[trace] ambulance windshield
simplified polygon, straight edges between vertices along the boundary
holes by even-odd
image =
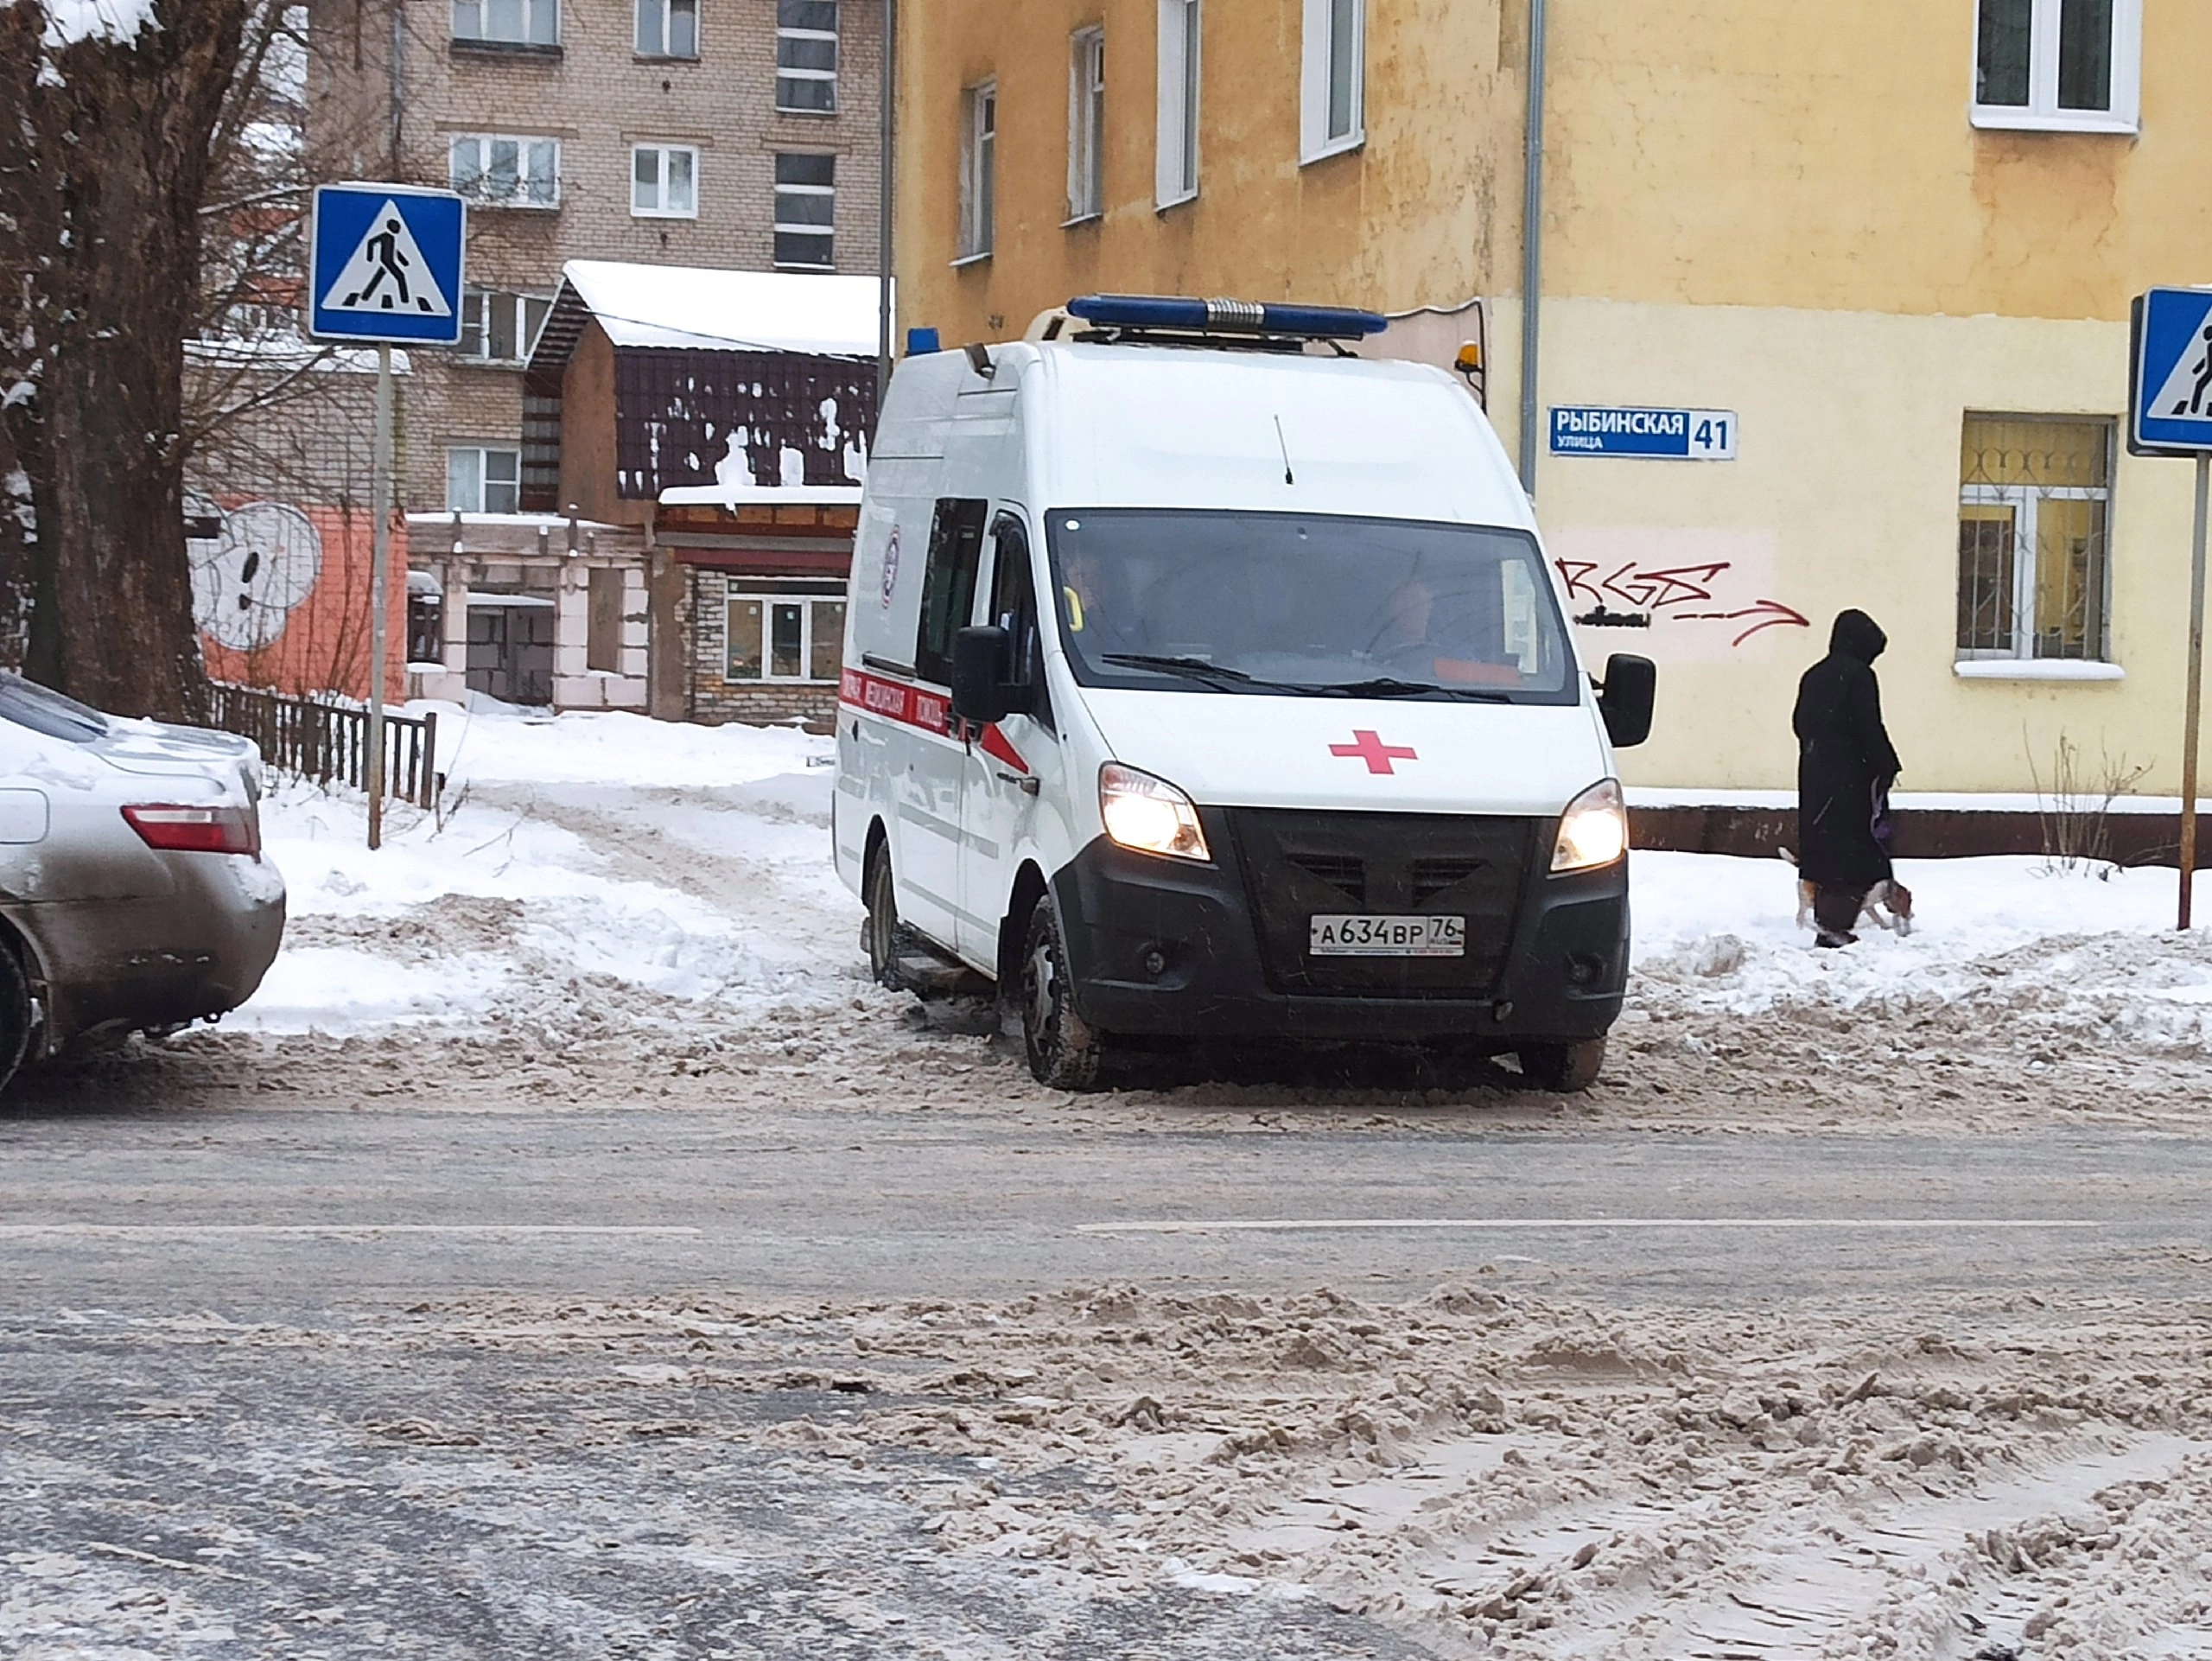
[[[1569,704],[1580,695],[1555,597],[1532,537],[1515,530],[1430,522],[1261,512],[1116,508],[1052,511],[1046,518],[1061,640],[1083,684],[1193,692],[1422,698],[1430,700]]]

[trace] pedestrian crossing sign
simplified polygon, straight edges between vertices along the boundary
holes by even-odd
[[[2154,289],[2135,300],[2133,315],[2130,449],[2136,455],[2212,452],[2212,289]]]
[[[311,230],[309,334],[316,339],[363,342],[399,342],[419,346],[456,344],[461,334],[465,205],[457,193],[371,181],[321,186],[315,189]]]

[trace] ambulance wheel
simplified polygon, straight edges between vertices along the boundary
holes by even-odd
[[[902,947],[906,944],[906,930],[898,915],[891,859],[887,848],[880,846],[871,857],[864,887],[867,913],[861,932],[872,980],[894,990],[899,986],[898,966]]]
[[[1606,1041],[1602,1037],[1577,1041],[1524,1045],[1516,1052],[1522,1073],[1537,1087],[1559,1093],[1578,1093],[1589,1088],[1598,1079],[1605,1054]]]
[[[22,964],[9,941],[0,937],[0,1089],[10,1081],[29,1051],[34,1028],[34,1015],[28,984]]]
[[[1026,932],[1021,975],[1021,1007],[1025,1047],[1029,1066],[1037,1081],[1051,1088],[1079,1091],[1095,1086],[1102,1060],[1103,1041],[1075,1010],[1064,933],[1054,900],[1046,894],[1033,908]]]

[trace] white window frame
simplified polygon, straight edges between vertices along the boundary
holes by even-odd
[[[502,133],[455,133],[448,140],[448,181],[451,187],[477,206],[522,211],[550,212],[561,207],[561,141],[550,136]],[[517,187],[511,194],[493,194],[489,188],[493,148],[499,143],[512,143],[517,147]],[[531,173],[526,169],[532,146],[549,146],[552,169],[549,194],[543,199],[534,199],[530,193]],[[466,175],[455,163],[464,146],[474,146],[474,184],[465,182]]]
[[[542,293],[486,289],[472,286],[463,290],[463,343],[454,347],[454,356],[464,362],[497,364],[526,362],[552,306],[554,296]],[[513,310],[512,333],[519,351],[512,357],[495,356],[490,349],[494,334],[492,312],[503,306]],[[473,352],[466,347],[466,337],[473,325],[477,333],[480,349]],[[529,327],[530,307],[534,303],[540,309],[537,328]]]
[[[960,192],[960,233],[957,264],[988,258],[993,251],[995,231],[996,159],[995,155],[997,87],[995,80],[988,80],[963,89]]]
[[[1199,162],[1198,141],[1202,80],[1203,0],[1159,0],[1157,129],[1155,158],[1155,203],[1162,210],[1194,199],[1198,194]]]
[[[700,0],[635,0],[632,39],[634,55],[651,60],[696,61],[700,56]],[[673,24],[678,10],[688,10],[691,20],[692,51],[680,54],[671,48]],[[650,16],[658,16],[661,50],[648,53],[637,44],[644,21]]]
[[[510,513],[519,511],[521,453],[519,446],[470,444],[450,444],[447,446],[447,512]],[[493,508],[486,506],[488,491],[491,487],[489,458],[494,455],[512,456],[514,463],[512,482],[499,481],[501,487],[513,489],[517,500],[514,507]],[[474,457],[476,495],[473,503],[454,501],[453,467],[456,457],[466,455]]]
[[[2142,29],[2142,0],[2113,0],[2111,104],[2106,111],[2061,109],[2058,105],[2062,0],[2031,0],[2029,102],[2024,105],[1995,105],[1979,103],[1981,3],[1973,0],[1975,7],[1974,54],[1971,65],[1971,124],[1982,129],[2134,134],[2139,130]]]
[[[1070,37],[1068,171],[1068,225],[1080,224],[1103,216],[1104,32],[1102,25],[1075,31]]]
[[[842,56],[839,29],[824,31],[784,25],[779,17],[777,30],[778,54],[775,106],[779,113],[807,116],[833,117],[838,112],[837,81]],[[781,43],[785,41],[829,41],[836,63],[829,71],[783,66]],[[783,94],[785,81],[827,81],[830,89],[830,105],[826,108],[785,104]],[[837,20],[842,26],[842,12]]]
[[[561,43],[561,0],[512,0],[523,22],[521,34],[495,35],[486,32],[494,0],[453,0],[450,12],[451,38],[457,42],[557,48]],[[474,32],[463,32],[463,20],[473,14],[476,26]]]
[[[2001,507],[2012,510],[2013,640],[2008,647],[1953,647],[1956,664],[2101,665],[2112,663],[2110,608],[2113,496],[2118,424],[2107,417],[1998,417],[1993,418],[2103,425],[2106,442],[2103,486],[2058,486],[1961,483],[1960,506]],[[2037,507],[2046,500],[2096,501],[2105,506],[2103,546],[2099,561],[2099,628],[2104,638],[2095,642],[2100,656],[2081,659],[2037,657],[2036,648],[2037,632],[2037,565],[2042,551]]]
[[[695,220],[699,217],[700,174],[700,149],[696,145],[672,143],[640,143],[630,146],[629,184],[631,216],[647,219]],[[690,157],[690,205],[684,209],[668,207],[671,156],[681,153]],[[639,206],[638,157],[649,154],[657,156],[655,191],[660,205],[650,207]]]
[[[845,596],[833,593],[777,592],[741,588],[733,582],[726,590],[723,617],[722,678],[728,685],[836,684],[841,676],[836,672],[819,679],[810,671],[815,656],[817,607],[826,604],[847,606]],[[730,616],[739,605],[751,603],[761,606],[759,644],[760,676],[739,678],[730,675]],[[772,674],[773,607],[795,604],[801,611],[800,674],[794,676]],[[842,633],[836,642],[842,663]]]
[[[1365,0],[1304,0],[1302,32],[1300,160],[1303,165],[1360,148],[1364,143]],[[1351,57],[1350,117],[1345,130],[1333,134],[1329,130],[1334,67],[1340,52]],[[1339,41],[1335,17],[1339,3],[1347,7],[1347,37]]]
[[[828,157],[833,163],[833,183],[827,185],[784,183],[779,179],[772,183],[775,212],[772,226],[772,236],[796,235],[823,239],[830,244],[830,258],[822,263],[785,261],[779,257],[771,261],[779,269],[820,271],[835,270],[836,238],[834,219],[835,211],[834,155]],[[831,206],[831,223],[785,223],[781,214],[786,196],[818,196],[829,199]],[[798,155],[808,152],[779,152],[777,160],[785,154]],[[772,240],[772,257],[776,252]]]

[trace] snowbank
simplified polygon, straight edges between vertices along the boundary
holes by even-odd
[[[776,1004],[848,994],[860,972],[854,930],[859,910],[835,877],[829,850],[831,741],[790,728],[693,727],[617,713],[545,716],[418,703],[440,713],[440,760],[451,776],[446,823],[402,809],[378,854],[363,848],[360,803],[294,786],[279,792],[264,811],[270,854],[289,883],[293,926],[286,951],[243,1018],[265,1029],[357,1032],[404,1021],[479,1021],[627,992],[638,1019],[674,1021],[704,1006],[743,1017]],[[2038,857],[1902,862],[1899,873],[1917,896],[1916,930],[1906,939],[1870,928],[1854,948],[1820,952],[1796,922],[1795,872],[1781,861],[1642,851],[1631,856],[1636,964],[1631,1008],[1646,1015],[1758,1015],[1802,1006],[1890,1015],[1962,1004],[2099,1039],[2212,1051],[2212,938],[2172,932],[2176,877],[2170,869],[2053,871]]]

